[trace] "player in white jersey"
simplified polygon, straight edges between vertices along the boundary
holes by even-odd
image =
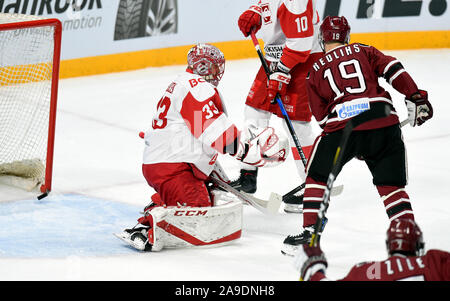
[[[277,93],[279,93],[299,140],[306,158],[308,158],[311,148],[316,136],[313,132],[310,122],[312,116],[308,103],[308,97],[306,87],[306,75],[311,66],[321,55],[321,50],[317,39],[319,18],[316,8],[316,0],[260,0],[241,15],[238,21],[239,28],[246,37],[255,29],[264,42],[265,57],[268,62],[272,72],[268,81],[263,68],[261,67],[254,81],[246,100],[245,113],[246,124],[267,127],[272,114],[282,117],[281,111],[274,99]],[[253,194],[257,188],[257,167],[243,164],[239,179],[231,183],[235,188]],[[291,135],[289,134],[292,151],[300,177],[299,185],[306,180],[305,168]],[[301,191],[290,199],[284,199],[285,203],[291,205],[284,208],[289,212],[301,212],[302,196]]]
[[[153,203],[145,208],[145,215],[138,219],[140,226],[126,230],[118,236],[139,250],[160,250],[163,246],[170,247],[211,244],[235,239],[240,236],[240,205],[226,203],[225,207],[215,206],[218,202],[208,187],[208,178],[217,165],[216,160],[219,154],[228,154],[245,163],[260,167],[277,164],[284,161],[289,150],[287,138],[277,135],[272,128],[252,129],[254,138],[246,140],[241,139],[241,133],[229,118],[217,86],[223,75],[225,67],[225,60],[221,50],[209,44],[198,44],[188,52],[188,68],[170,84],[157,104],[157,110],[149,130],[144,135],[145,143],[142,170],[147,183],[157,192],[152,198]],[[230,227],[222,226],[219,232],[209,232],[208,223],[216,223],[222,217]],[[203,234],[203,239],[193,236]],[[186,217],[189,221],[179,221]],[[191,208],[186,211],[178,208]],[[227,177],[222,173],[222,179]]]

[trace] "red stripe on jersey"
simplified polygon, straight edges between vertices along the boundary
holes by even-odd
[[[205,130],[207,128],[220,116],[223,114],[222,103],[219,95],[216,90],[216,93],[211,97],[203,101],[199,101],[189,92],[183,101],[182,107],[180,113],[184,120],[186,124],[195,138],[199,138]]]
[[[231,125],[216,141],[213,142],[211,146],[219,152],[223,154],[225,146],[230,145],[239,137],[240,133],[238,129],[237,129],[235,125]]]

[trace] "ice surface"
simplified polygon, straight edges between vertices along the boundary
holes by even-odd
[[[286,235],[297,233],[302,223],[301,215],[280,214],[269,218],[247,205],[244,209],[244,225],[242,238],[230,245],[217,248],[166,250],[156,253],[138,253],[128,248],[111,234],[124,226],[133,226],[141,208],[148,203],[153,190],[149,188],[141,174],[142,141],[137,134],[148,127],[161,94],[177,73],[183,71],[186,66],[173,66],[89,77],[68,79],[60,81],[55,152],[53,191],[50,197],[38,202],[35,195],[0,185],[0,280],[292,280],[298,280],[298,273],[294,270],[292,258],[281,255],[280,247]],[[404,136],[408,151],[409,169],[409,184],[407,188],[417,220],[423,231],[427,249],[434,248],[450,250],[450,214],[448,180],[450,166],[447,154],[450,143],[448,88],[450,56],[450,49],[412,51],[392,51],[386,52],[399,58],[421,88],[429,91],[429,96],[434,108],[434,118],[423,126],[415,128],[404,127]],[[388,221],[384,208],[372,183],[370,174],[363,162],[355,160],[345,166],[336,183],[346,185],[343,194],[333,198],[328,212],[329,221],[321,243],[329,262],[328,275],[333,278],[343,277],[352,265],[361,261],[385,259],[386,255],[384,240]],[[225,74],[219,88],[224,96],[230,116],[238,126],[242,125],[244,100],[259,66],[259,59],[227,61]],[[286,163],[278,167],[260,170],[257,197],[268,197],[271,191],[283,194],[300,184],[295,165],[290,157]],[[237,177],[239,167],[233,159],[221,156],[221,161],[231,177]],[[402,96],[389,87],[401,119],[407,118]],[[273,117],[272,125],[282,131],[282,120]]]

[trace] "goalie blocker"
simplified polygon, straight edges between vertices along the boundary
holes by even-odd
[[[132,247],[140,251],[159,251],[165,248],[213,247],[220,246],[233,242],[241,237],[242,227],[242,202],[233,198],[225,199],[225,193],[218,191],[214,191],[216,203],[221,202],[222,203],[212,207],[190,207],[158,206],[154,203],[145,210],[144,216],[139,219],[139,224],[131,229],[125,229],[122,233],[114,234],[119,238]]]

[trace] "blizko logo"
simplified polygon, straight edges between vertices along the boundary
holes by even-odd
[[[164,35],[177,33],[178,21],[178,17],[177,0],[120,0],[116,20],[114,40],[119,40],[143,37]]]

